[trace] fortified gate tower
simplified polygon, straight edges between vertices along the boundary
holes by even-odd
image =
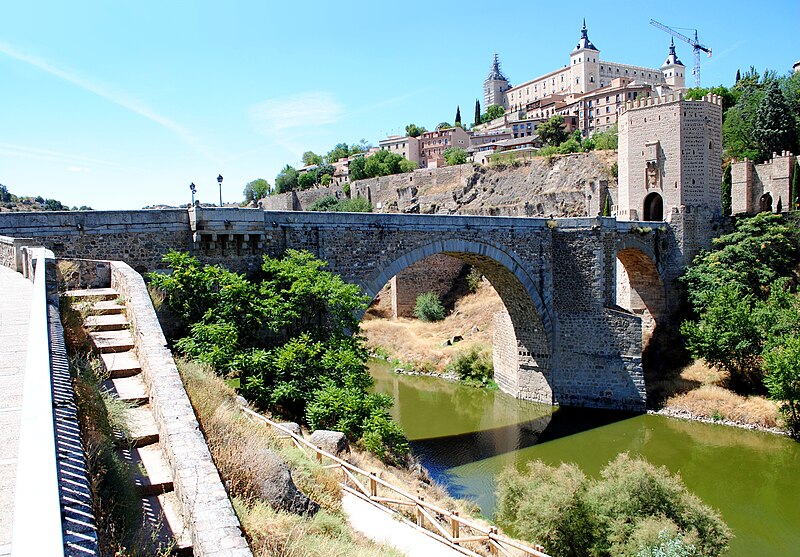
[[[666,222],[670,224],[684,262],[689,263],[698,250],[709,246],[715,227],[721,216],[722,146],[722,98],[715,95],[707,95],[701,100],[687,100],[680,93],[662,98],[649,98],[628,103],[619,116],[619,137],[618,160],[619,186],[617,220]]]

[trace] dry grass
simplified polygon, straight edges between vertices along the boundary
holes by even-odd
[[[188,393],[205,435],[215,463],[227,485],[247,539],[256,557],[376,557],[382,555],[394,556],[399,555],[393,548],[376,544],[353,532],[347,523],[341,508],[341,488],[338,481],[338,476],[274,433],[268,426],[250,419],[239,409],[234,391],[207,366],[186,360],[177,360]],[[259,455],[266,447],[278,453],[289,466],[295,484],[302,492],[321,505],[322,509],[312,519],[272,509],[268,504],[254,496],[263,471],[259,463]]]
[[[686,415],[717,421],[728,421],[743,425],[750,425],[768,428],[779,427],[779,412],[777,404],[761,396],[743,396],[735,393],[725,387],[728,377],[727,373],[710,366],[701,360],[696,360],[674,373],[651,381],[648,385],[649,396],[663,395],[663,409],[666,413]]]
[[[775,428],[779,426],[779,413],[776,403],[760,396],[742,396],[717,385],[703,385],[697,389],[671,397],[667,401],[665,407],[672,411],[683,412],[717,421],[730,421],[740,424],[753,425],[769,428]]]
[[[483,280],[475,293],[468,294],[457,301],[453,310],[443,321],[430,323],[408,318],[388,319],[391,311],[386,305],[387,296],[385,291],[361,323],[361,328],[367,339],[367,345],[371,350],[389,354],[389,358],[414,367],[432,371],[443,372],[455,354],[477,346],[491,345],[494,331],[494,313],[504,310],[503,302],[488,281]],[[462,336],[464,340],[451,346],[443,346],[444,341],[457,335]],[[478,331],[473,333],[473,327],[477,327]]]

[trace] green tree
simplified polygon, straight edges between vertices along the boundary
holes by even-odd
[[[434,128],[438,131],[451,128],[454,126],[447,122],[441,122]]]
[[[302,156],[302,160],[305,166],[317,165],[322,164],[323,158],[315,153],[311,151],[305,151]]]
[[[313,171],[304,172],[299,174],[297,184],[298,182],[298,190],[304,190],[312,188],[316,183],[317,181],[315,173]]]
[[[275,182],[275,193],[284,193],[298,189],[298,173],[295,168],[287,164],[276,177]]]
[[[466,163],[467,155],[466,151],[464,149],[457,147],[450,147],[443,152],[443,157],[445,161],[446,165],[450,166],[463,164]]]
[[[618,147],[618,129],[616,123],[612,127],[604,131],[595,133],[591,138],[594,143],[594,148],[597,150],[616,150]]]
[[[335,145],[335,147],[328,152],[325,158],[326,161],[331,164],[341,159],[346,158],[350,155],[350,148],[347,143],[342,142]]]
[[[741,93],[736,104],[727,111],[723,124],[723,144],[726,158],[748,159],[757,160],[760,156],[759,146],[755,140],[753,132],[756,114],[763,93],[759,87],[740,88]],[[745,82],[743,78],[740,83]]]
[[[413,124],[408,124],[405,128],[406,134],[410,137],[417,137],[426,132],[427,131],[425,128],[412,123]]]
[[[494,104],[486,107],[486,111],[481,118],[481,123],[486,123],[503,116],[506,110],[500,105]]]
[[[759,103],[754,122],[753,132],[754,138],[759,147],[762,160],[768,159],[773,152],[781,152],[785,150],[796,152],[797,142],[797,135],[796,120],[791,115],[789,107],[777,81],[771,81],[767,86],[765,94]]]
[[[11,195],[7,187],[1,184],[0,185],[0,202],[6,203],[11,201]]]
[[[358,158],[350,162],[349,171],[351,180],[359,180],[374,177],[409,172],[416,168],[416,164],[406,159],[400,155],[386,150],[382,150],[370,156]]]
[[[455,119],[455,125],[458,126],[461,124],[461,119],[460,106],[457,106],[457,109]]]
[[[763,358],[765,373],[764,382],[770,397],[780,403],[782,412],[791,431],[796,435],[800,433],[800,333],[791,335],[786,335],[774,341],[772,346],[764,353]]]
[[[565,123],[563,115],[554,115],[548,120],[542,123],[536,128],[536,132],[539,138],[547,145],[554,146],[558,146],[567,139],[568,135],[565,129]]]
[[[476,99],[475,104],[474,120],[473,125],[474,126],[481,124],[481,117],[480,104],[478,99]]]
[[[248,203],[259,200],[269,195],[271,188],[270,184],[265,180],[260,178],[247,183],[243,192],[244,198],[244,202]]]
[[[721,188],[721,195],[722,211],[723,215],[727,216],[731,215],[732,209],[732,165],[730,161],[724,166]]]
[[[792,175],[790,192],[790,210],[796,210],[800,209],[800,162],[796,161],[792,171]]]

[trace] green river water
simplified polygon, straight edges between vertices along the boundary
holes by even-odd
[[[386,363],[374,360],[370,366],[378,391],[391,395],[396,403],[392,413],[406,431],[413,448],[435,479],[454,495],[475,500],[487,517],[495,511],[494,478],[505,466],[540,459],[552,465],[575,461],[587,474],[596,476],[604,465],[622,451],[638,455],[681,475],[686,486],[704,501],[719,510],[735,535],[730,544],[729,557],[776,556],[800,556],[800,444],[784,437],[723,426],[672,419],[660,416],[580,409],[560,409],[518,400],[505,394],[467,387],[437,378],[394,374]]]

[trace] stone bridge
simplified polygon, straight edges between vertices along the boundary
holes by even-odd
[[[612,218],[545,219],[502,217],[344,213],[283,212],[241,209],[194,209],[190,210],[0,214],[0,233],[26,243],[29,237],[53,250],[58,258],[122,259],[141,272],[160,268],[160,256],[172,249],[193,251],[201,260],[244,271],[258,266],[262,254],[279,255],[289,248],[308,250],[328,262],[328,268],[360,286],[373,298],[396,273],[434,254],[447,254],[476,267],[493,285],[506,306],[507,315],[498,320],[494,354],[496,380],[503,390],[521,398],[548,403],[643,410],[646,396],[641,363],[643,333],[670,313],[674,296],[672,284],[682,265],[681,251],[671,227],[665,223],[619,222]],[[8,246],[0,245],[0,258],[13,257]]]

